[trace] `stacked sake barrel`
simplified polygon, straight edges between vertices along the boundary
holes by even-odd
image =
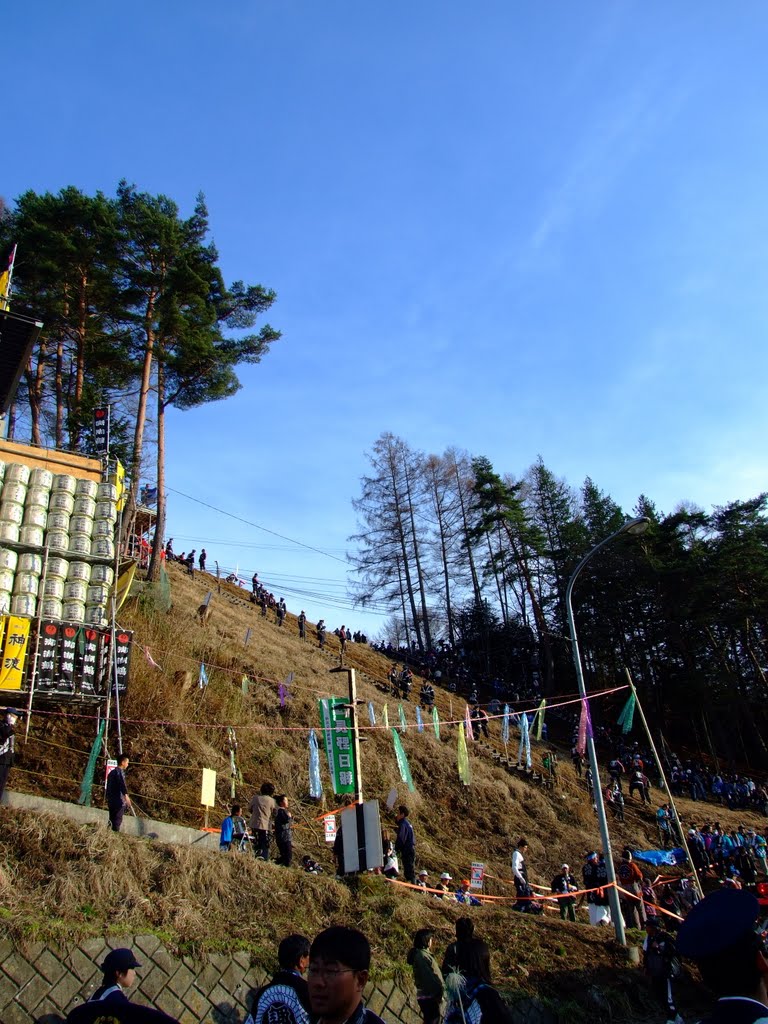
[[[116,508],[117,491],[114,485],[14,464],[0,464],[0,612],[31,616],[39,613],[46,618],[83,622],[99,626],[107,624],[107,603],[114,575]],[[41,550],[19,552],[3,545],[3,541]],[[42,549],[47,546],[49,554],[45,567]]]

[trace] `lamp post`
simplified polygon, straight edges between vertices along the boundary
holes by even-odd
[[[626,945],[626,937],[618,893],[605,808],[593,735],[587,735],[586,741],[593,783],[593,791],[609,885],[609,898],[617,940],[622,945]],[[645,532],[649,524],[648,517],[640,517],[628,521],[618,530],[598,544],[587,553],[575,569],[567,586],[565,600],[575,668],[579,693],[582,699],[586,699],[586,690],[572,606],[572,596],[573,588],[583,568],[597,552],[623,534],[637,535]]]

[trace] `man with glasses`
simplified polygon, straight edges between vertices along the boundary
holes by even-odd
[[[342,926],[333,926],[320,933],[311,944],[308,982],[310,1003],[317,1024],[384,1024],[381,1018],[365,1007],[362,996],[369,974],[371,954],[370,945],[366,937],[358,930]]]

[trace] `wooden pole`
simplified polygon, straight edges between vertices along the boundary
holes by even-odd
[[[705,898],[699,875],[692,858],[674,800],[665,775],[661,759],[658,753],[640,701],[629,670],[625,666],[625,671],[631,691],[635,698],[636,703],[649,743],[651,747],[666,794],[673,813],[673,818],[677,828],[680,840],[692,869],[694,886],[700,899]]]

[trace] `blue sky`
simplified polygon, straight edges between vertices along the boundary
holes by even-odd
[[[90,2],[13,4],[4,11],[3,194],[10,200],[27,188],[55,191],[68,184],[111,193],[122,176],[144,190],[169,194],[187,212],[203,190],[226,277],[273,286],[279,296],[268,320],[284,334],[260,366],[242,371],[243,390],[228,402],[171,417],[169,428],[170,529],[177,549],[206,546],[210,557],[273,582],[293,610],[374,631],[377,618],[344,607],[344,557],[367,449],[387,429],[421,450],[441,452],[451,444],[489,457],[498,471],[521,474],[537,457],[575,486],[588,475],[628,511],[642,491],[668,512],[684,499],[705,507],[755,495],[766,487],[768,264],[768,128],[766,44],[768,10],[760,3],[475,3],[451,0],[380,4],[309,0],[211,4],[168,0],[118,7]],[[175,493],[179,491],[329,554],[322,556],[221,515]]]

